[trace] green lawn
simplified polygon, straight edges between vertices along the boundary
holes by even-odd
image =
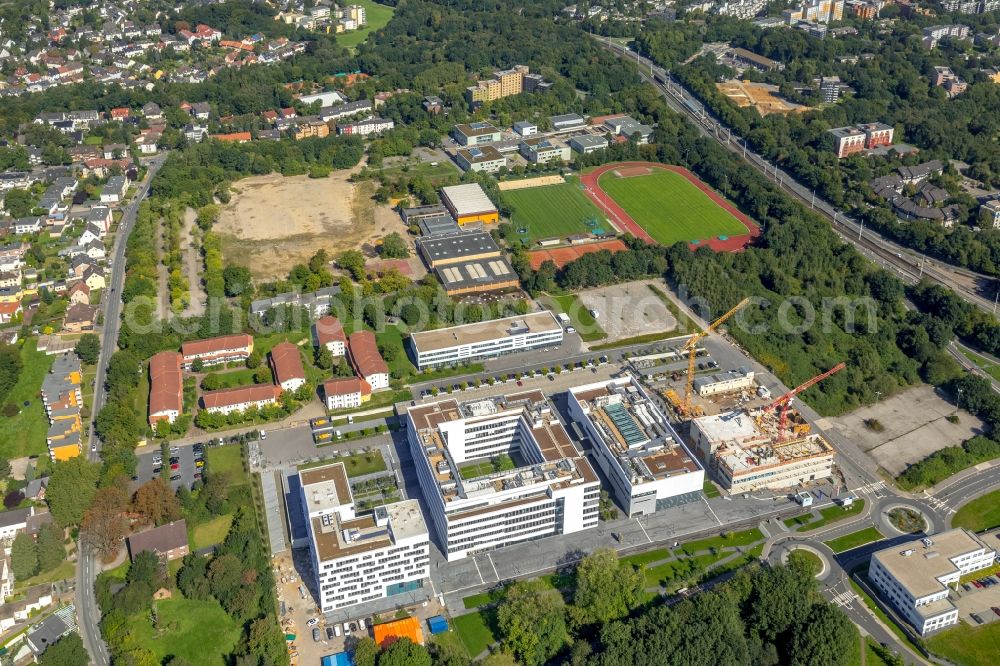
[[[417,372],[416,369],[411,362],[408,356],[404,345],[402,333],[398,327],[394,325],[387,325],[382,332],[376,333],[376,340],[379,345],[385,347],[392,347],[396,349],[395,357],[391,360],[385,360],[392,376],[407,377]]]
[[[824,542],[829,547],[836,553],[841,553],[885,538],[875,527],[868,527],[868,528],[855,532]]]
[[[721,494],[719,490],[715,484],[706,478],[703,484],[703,492],[707,498],[712,498],[719,497]]]
[[[410,177],[419,175],[427,179],[434,188],[455,181],[461,176],[461,172],[448,160],[438,162],[436,167],[430,163],[421,160],[416,162],[408,162],[404,164],[382,168],[382,174],[392,177],[403,175]]]
[[[512,209],[512,222],[516,229],[527,228],[526,238],[530,241],[590,232],[592,228],[587,226],[586,221],[593,219],[598,221],[600,227],[609,232],[605,217],[574,181],[563,184],[504,191],[501,196]]]
[[[801,527],[798,531],[803,532],[812,531],[852,516],[858,515],[863,511],[865,503],[863,499],[856,499],[851,507],[845,508],[839,505],[830,506],[819,510],[820,518],[813,521],[813,513],[808,513],[785,520],[785,525],[792,529]]]
[[[812,571],[814,575],[819,573],[823,567],[823,562],[817,555],[809,551],[800,548],[794,550],[789,554],[788,559],[789,563],[796,561],[805,566]]]
[[[242,369],[213,373],[217,376],[219,383],[219,389],[233,388],[237,387],[248,386],[255,384],[254,377],[255,369],[244,368]]]
[[[992,623],[974,627],[962,621],[958,626],[945,630],[925,640],[930,651],[960,666],[976,666],[984,664],[994,663],[1000,650],[1000,623]]]
[[[16,581],[15,586],[15,591],[25,589],[34,585],[46,584],[74,578],[76,571],[75,563],[70,561],[64,561],[58,566],[50,571],[38,574],[22,581]]]
[[[211,473],[225,473],[229,475],[232,485],[238,485],[246,481],[242,464],[241,449],[240,445],[228,445],[219,447],[210,447],[206,449],[207,466]]]
[[[610,171],[599,178],[599,186],[611,197],[642,227],[661,245],[670,245],[679,242],[705,241],[723,235],[735,236],[748,233],[747,228],[727,211],[720,207],[697,187],[679,174],[657,169],[652,174],[625,178],[620,178]]]
[[[45,454],[47,450],[46,441],[48,422],[39,393],[42,382],[52,365],[54,358],[36,350],[37,339],[28,338],[21,348],[22,371],[17,382],[7,397],[7,403],[19,405],[21,413],[13,417],[0,417],[0,457],[11,459],[34,455]],[[23,406],[24,401],[31,401],[28,407]]]
[[[751,528],[751,529],[739,532],[730,533],[725,536],[720,535],[686,543],[681,545],[679,551],[689,555],[693,555],[698,552],[715,548],[719,549],[727,547],[746,546],[764,539],[763,535],[758,528]]]
[[[495,611],[485,610],[455,617],[452,621],[454,629],[458,634],[462,643],[473,657],[477,656],[498,640],[494,632],[495,622]]]
[[[224,540],[228,533],[234,516],[226,514],[214,518],[206,522],[193,526],[189,525],[188,530],[189,546],[192,551],[219,544]]]
[[[555,310],[567,314],[570,318],[572,324],[576,329],[582,340],[590,342],[607,338],[606,334],[588,310],[575,294],[567,294],[558,296],[549,296],[548,300]]]
[[[366,40],[370,33],[385,26],[393,16],[394,8],[376,3],[370,0],[354,0],[354,4],[358,4],[365,8],[367,24],[360,29],[340,34],[336,38],[337,43],[346,48],[353,49]]]
[[[226,662],[226,657],[233,651],[242,631],[240,626],[226,613],[217,601],[195,601],[179,597],[156,602],[159,621],[159,632],[153,627],[152,622],[145,618],[131,623],[131,634],[139,644],[151,650],[159,660],[165,660],[168,656],[184,658],[193,665],[215,666]]]
[[[987,494],[966,504],[959,509],[953,518],[952,523],[953,527],[964,527],[976,532],[1000,526],[1000,489]]]
[[[349,456],[343,456],[336,458],[330,458],[298,466],[298,471],[318,467],[337,462],[344,462],[346,471],[349,477],[354,477],[384,471],[387,467],[381,451],[376,449],[369,453],[360,452]]]

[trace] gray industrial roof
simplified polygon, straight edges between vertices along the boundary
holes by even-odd
[[[499,248],[489,233],[481,231],[475,231],[469,232],[461,231],[457,233],[420,238],[416,242],[427,263],[434,263],[446,260],[488,254],[500,254]]]

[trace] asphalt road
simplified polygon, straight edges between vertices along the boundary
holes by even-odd
[[[103,338],[95,382],[94,403],[91,414],[96,415],[104,405],[107,396],[104,387],[106,367],[111,356],[117,348],[118,333],[120,329],[121,297],[125,274],[125,253],[126,243],[134,225],[139,204],[147,195],[150,183],[166,158],[166,154],[155,157],[147,165],[147,177],[139,186],[130,204],[124,208],[116,235],[114,252],[110,270],[110,282],[105,293]],[[94,583],[99,572],[94,555],[83,548],[82,541],[77,566],[76,605],[80,633],[92,663],[103,666],[109,663],[108,650],[101,636],[98,625],[100,614],[94,591]],[[99,457],[99,440],[90,427],[87,456],[90,460],[97,461]]]
[[[665,71],[646,58],[614,42],[595,36],[606,48],[623,57],[636,60],[641,78],[656,87],[672,109],[690,119],[704,136],[709,136],[737,155],[798,200],[828,218],[834,231],[844,240],[855,246],[862,254],[909,283],[917,282],[923,277],[953,290],[965,300],[988,312],[994,312],[997,285],[994,278],[941,263],[915,251],[895,243],[848,216],[811,190],[800,184],[788,173],[749,149],[745,141],[708,112],[700,102]],[[661,76],[670,83],[662,86],[652,74]]]

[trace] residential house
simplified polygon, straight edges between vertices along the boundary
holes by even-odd
[[[188,536],[186,522],[184,518],[167,524],[152,528],[129,536],[126,541],[130,560],[134,561],[137,555],[144,552],[151,552],[165,561],[172,561],[183,557],[189,553]]]
[[[389,388],[389,369],[378,349],[374,333],[365,329],[351,334],[348,339],[348,349],[352,366],[357,375],[367,381],[373,391],[381,390]]]
[[[293,392],[305,384],[306,376],[299,349],[295,344],[285,341],[275,345],[270,352],[270,362],[275,382],[284,391]]]

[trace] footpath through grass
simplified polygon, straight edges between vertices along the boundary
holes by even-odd
[[[519,236],[533,242],[545,238],[562,237],[582,233],[588,233],[593,229],[585,223],[589,220],[597,220],[601,228],[606,227],[605,217],[584,193],[577,182],[569,182],[562,184],[504,191],[501,196],[513,209],[512,222],[516,229],[527,228],[527,234]]]
[[[829,547],[836,553],[841,553],[885,538],[875,527],[869,527],[862,530],[855,532],[824,542]]]
[[[989,493],[966,504],[959,509],[952,519],[952,527],[964,527],[975,532],[991,529],[1000,525],[1000,489]]]
[[[647,175],[621,178],[610,171],[599,178],[599,186],[610,196],[657,242],[666,246],[679,242],[705,241],[720,236],[734,236],[747,234],[748,230],[742,223],[713,201],[710,197],[680,174],[658,169]]]
[[[47,453],[46,438],[48,423],[39,393],[43,379],[53,364],[54,358],[36,350],[37,339],[29,338],[23,344],[20,351],[22,370],[17,382],[8,395],[5,404],[17,405],[21,412],[12,417],[0,417],[0,457],[11,459]],[[30,403],[27,407],[23,406],[26,401]]]

